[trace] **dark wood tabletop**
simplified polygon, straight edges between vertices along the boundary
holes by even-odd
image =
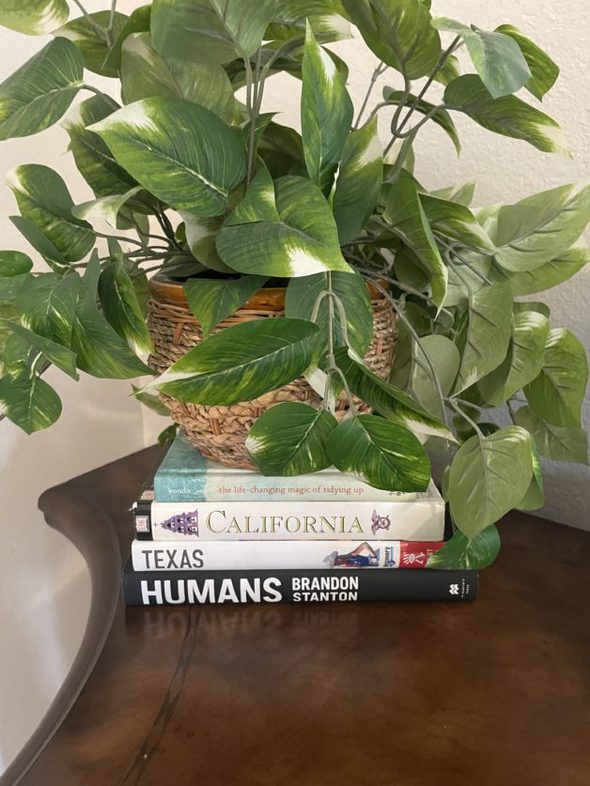
[[[381,604],[124,608],[119,597],[121,550],[125,558],[133,532],[128,507],[162,453],[153,447],[47,491],[39,501],[48,523],[72,539],[88,562],[93,587],[90,617],[81,650],[63,687],[36,734],[2,778],[3,786],[354,786],[583,786],[590,784],[590,534],[521,514],[512,514],[500,525],[504,548],[496,564],[481,575],[480,598],[472,604]]]

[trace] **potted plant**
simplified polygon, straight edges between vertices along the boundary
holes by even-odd
[[[562,186],[510,205],[471,209],[472,185],[432,192],[413,175],[414,142],[425,122],[438,124],[459,152],[460,143],[453,116],[463,114],[490,131],[521,140],[549,153],[566,151],[559,125],[525,97],[541,99],[558,78],[558,66],[533,42],[509,24],[492,31],[434,16],[427,0],[157,0],[126,17],[115,8],[83,15],[69,21],[66,0],[0,0],[0,23],[23,34],[53,33],[54,39],[0,86],[0,139],[36,134],[63,118],[74,160],[95,197],[76,206],[59,174],[41,165],[20,165],[8,176],[20,213],[12,222],[48,264],[48,272],[35,272],[30,258],[20,251],[1,252],[2,370],[0,397],[5,415],[29,433],[48,426],[60,416],[60,399],[40,375],[50,362],[68,374],[126,379],[157,372],[147,387],[133,389],[140,400],[153,403],[158,393],[177,420],[205,451],[231,463],[250,461],[267,474],[292,475],[317,471],[332,464],[380,488],[422,490],[430,478],[429,450],[446,446],[443,486],[456,530],[453,539],[430,563],[439,566],[486,566],[500,549],[495,523],[511,508],[534,509],[544,504],[539,454],[563,461],[587,462],[587,446],[580,415],[588,374],[584,350],[573,333],[552,324],[545,304],[524,298],[563,282],[588,262],[588,251],[577,243],[590,217],[590,187]],[[353,23],[379,62],[356,117],[346,88],[348,68],[326,45],[349,34]],[[301,135],[261,110],[265,83],[280,71],[302,79]],[[87,84],[85,69],[120,81],[120,101]],[[372,100],[376,81],[386,72],[392,79],[379,100]],[[378,117],[386,117],[390,129],[383,145],[376,130]],[[455,54],[462,48],[469,65],[464,73]]]

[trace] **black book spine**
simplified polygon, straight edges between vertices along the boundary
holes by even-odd
[[[173,571],[169,572],[153,571],[134,572],[129,562],[123,574],[123,595],[127,605],[156,605],[246,603],[351,602],[404,601],[440,601],[463,602],[476,600],[478,586],[478,571],[416,569],[412,570],[364,569],[289,570],[263,571]]]

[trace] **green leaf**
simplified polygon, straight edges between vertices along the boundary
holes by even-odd
[[[450,201],[469,207],[473,201],[476,185],[475,181],[471,181],[461,185],[448,187],[431,192],[431,196]]]
[[[309,178],[327,194],[331,191],[334,176],[340,160],[353,118],[353,105],[347,91],[344,79],[337,69],[328,52],[317,43],[311,28],[308,23],[306,31],[305,49],[303,59],[303,81],[301,103],[301,120],[304,156]]]
[[[233,269],[240,272],[279,277],[305,276],[329,270],[350,271],[341,253],[334,218],[329,206],[319,188],[306,179],[288,175],[273,183],[267,170],[262,168],[250,185],[246,195],[226,220],[217,237],[217,249],[223,261]]]
[[[27,35],[44,35],[50,33],[57,27],[62,24],[68,19],[69,11],[67,0],[1,0],[0,5],[0,25]]]
[[[153,0],[151,20],[151,33],[156,50],[166,57],[172,57],[200,62],[222,64],[228,63],[238,57],[250,57],[261,45],[266,29],[274,14],[276,0]]]
[[[113,45],[104,63],[104,68],[120,71],[121,67],[121,58],[122,46],[129,36],[135,33],[149,32],[151,20],[151,4],[137,7],[126,20]]]
[[[213,328],[229,316],[233,314],[256,292],[261,289],[267,279],[259,276],[243,276],[237,279],[213,279],[199,278],[186,281],[184,285],[184,289],[190,309],[200,323],[204,335],[209,334]]]
[[[533,310],[524,310],[514,314],[513,319],[512,336],[507,356],[500,366],[479,381],[478,388],[488,405],[499,406],[538,376],[542,369],[545,347],[549,331],[549,321],[545,316]]]
[[[101,96],[95,96],[77,105],[75,115],[70,114],[64,123],[67,132],[70,138],[70,148],[78,170],[98,197],[124,194],[137,185],[136,181],[118,164],[106,145],[98,135],[87,128],[110,115],[119,108],[116,102]]]
[[[33,266],[32,260],[25,254],[19,251],[10,251],[0,251],[0,277],[11,277],[25,274],[31,271]]]
[[[98,291],[103,312],[108,322],[120,337],[125,340],[134,352],[152,352],[153,348],[143,311],[141,306],[132,280],[126,268],[123,255],[117,243],[113,243],[111,249],[111,257],[101,272],[98,283]]]
[[[63,38],[57,38],[46,45],[43,49],[6,79],[0,86],[0,140],[31,135],[48,128],[63,116],[83,84],[83,60],[81,54],[75,45]]]
[[[508,24],[503,24],[495,30],[511,38],[518,44],[531,73],[531,77],[525,84],[526,89],[541,101],[544,96],[552,87],[558,78],[560,70],[556,63],[539,47],[514,27]]]
[[[175,209],[184,210],[204,216],[218,215],[224,212],[229,194],[244,179],[246,172],[245,152],[239,132],[229,127],[214,114],[205,108],[184,100],[158,97],[141,100],[121,109],[90,127],[105,141],[119,164],[151,193]]]
[[[303,374],[314,361],[317,350],[318,327],[308,322],[285,318],[251,320],[225,329],[211,336],[191,350],[153,383],[162,392],[183,401],[212,405],[228,405],[257,398],[263,394],[281,387]]]
[[[533,412],[555,426],[577,427],[581,426],[581,411],[588,379],[588,363],[584,347],[572,332],[565,329],[553,329],[549,333],[545,347],[545,355],[541,372],[525,389],[525,394]]]
[[[77,380],[79,376],[76,370],[76,354],[63,345],[41,335],[35,333],[17,322],[10,321],[4,321],[4,326],[9,327],[11,331],[25,341],[28,346],[37,353],[42,353],[45,358],[69,376]]]
[[[516,423],[530,432],[541,454],[553,460],[584,464],[588,464],[588,440],[586,432],[581,428],[556,426],[547,422],[533,412],[530,407],[524,406],[517,410],[514,417]]]
[[[373,335],[373,318],[371,302],[367,284],[358,272],[352,271],[347,273],[335,272],[329,274],[323,273],[291,279],[287,289],[285,305],[285,312],[288,317],[311,320],[319,297],[330,287],[335,296],[341,301],[346,317],[346,331],[349,344],[359,357],[364,356],[371,342]],[[322,354],[327,350],[329,342],[329,297],[324,296],[319,302],[319,307],[314,321],[319,326],[322,340]],[[343,328],[339,309],[335,305],[334,309],[333,332],[334,347],[343,345]]]
[[[10,220],[13,224],[34,249],[38,251],[52,269],[63,273],[70,269],[70,265],[60,252],[56,248],[42,231],[31,221],[21,216],[10,216]]]
[[[501,546],[500,537],[496,526],[492,524],[470,539],[460,531],[456,531],[448,542],[439,550],[430,556],[426,568],[457,570],[475,570],[487,568],[495,561]]]
[[[481,437],[477,434],[462,444],[456,454],[451,465],[448,493],[452,516],[458,528],[469,538],[473,538],[499,519],[522,501],[529,487],[533,472],[530,434],[524,429],[517,426],[503,427],[490,436]]]
[[[492,32],[481,30],[473,25],[469,27],[448,18],[439,18],[434,20],[434,25],[440,30],[454,32],[462,37],[477,72],[492,97],[496,98],[512,94],[521,89],[531,79],[531,72],[517,42],[512,38],[498,31]]]
[[[470,296],[468,303],[468,315],[464,335],[464,345],[462,351],[462,360],[454,392],[459,393],[468,388],[498,366],[505,359],[511,337],[512,317],[512,296],[509,288],[506,284],[498,283],[483,288]]]
[[[406,95],[404,91],[394,89],[390,87],[383,87],[383,100],[389,103],[396,106],[403,102],[421,114],[424,115],[430,114],[432,121],[446,132],[453,144],[458,156],[461,152],[461,144],[456,127],[448,111],[442,107],[438,108],[433,104],[412,94]]]
[[[405,392],[377,376],[364,364],[350,357],[346,348],[339,348],[335,354],[336,363],[343,373],[353,394],[357,396],[385,418],[398,423],[417,433],[440,437],[454,441],[454,437],[449,429],[437,419],[430,414],[418,403]]]
[[[37,276],[19,293],[16,299],[16,305],[20,312],[23,324],[36,334],[43,336],[66,347],[71,346],[74,317],[79,291],[80,277],[74,273],[67,274],[63,277],[55,273],[48,273]]]
[[[398,340],[396,346],[395,360],[390,378],[391,383],[411,395],[425,410],[438,419],[443,417],[443,410],[436,383],[433,379],[431,365],[436,374],[444,397],[448,395],[454,383],[460,364],[460,353],[451,340],[441,335],[430,335],[422,337],[419,344],[401,320],[398,324]]]
[[[484,128],[499,134],[526,141],[541,151],[568,154],[567,145],[561,128],[553,119],[515,96],[505,96],[494,99],[478,76],[473,74],[466,74],[450,82],[445,91],[444,102],[447,108],[463,112]]]
[[[524,498],[518,506],[519,510],[537,510],[543,507],[545,503],[544,487],[541,462],[539,452],[534,440],[531,443],[533,470],[533,477],[528,491]]]
[[[35,374],[30,375],[29,370],[25,369],[14,377],[5,377],[0,380],[0,410],[4,415],[28,434],[47,428],[59,418],[62,410],[61,402],[56,392],[43,380]]]
[[[232,85],[226,72],[220,65],[205,63],[196,63],[161,56],[153,47],[148,32],[129,35],[122,46],[121,59],[121,77],[122,93],[125,103],[131,103],[145,98],[156,97],[182,98],[205,107],[212,111],[227,123],[231,123],[236,113],[236,102]]]
[[[350,23],[339,12],[343,10],[337,0],[277,0],[272,23],[267,30],[265,38],[284,41],[299,37],[305,36],[307,19],[318,41],[325,43],[351,38],[352,34]]]
[[[72,208],[71,212],[74,217],[88,222],[93,225],[104,221],[114,228],[126,228],[120,225],[124,217],[120,214],[129,201],[134,199],[144,189],[140,186],[136,186],[123,194],[106,196],[80,204]]]
[[[334,416],[326,410],[316,409],[306,404],[298,402],[282,402],[266,411],[253,425],[246,440],[246,447],[251,457],[264,476],[292,476],[316,472],[329,466],[331,462],[327,453],[327,440],[338,424]]]
[[[78,368],[96,377],[114,379],[127,379],[153,372],[129,349],[125,342],[114,330],[96,306],[98,280],[100,273],[100,266],[96,255],[94,255],[87,267],[81,283],[81,291],[74,320],[72,336],[72,349],[76,352]]]
[[[74,43],[83,55],[85,68],[93,72],[106,77],[118,77],[118,69],[103,65],[110,50],[110,46],[106,32],[111,20],[111,11],[105,10],[82,16],[69,22],[52,33],[56,36],[63,37]],[[124,14],[115,12],[113,17],[112,38],[117,38],[124,26],[127,18]],[[97,26],[104,31],[100,36]]]
[[[327,448],[329,458],[334,465],[343,472],[352,472],[364,482],[377,488],[401,492],[423,491],[427,488],[430,478],[430,464],[427,454],[418,440],[407,428],[372,415],[360,415],[342,422],[332,431],[328,439]]]
[[[169,417],[170,413],[166,406],[163,404],[158,395],[151,394],[132,385],[133,397],[160,416]]]
[[[491,239],[470,210],[461,204],[427,194],[420,194],[420,200],[425,212],[427,220],[435,234],[439,234],[452,241],[456,241],[469,248],[486,251],[494,251],[495,247]]]
[[[433,72],[441,53],[440,36],[432,24],[432,19],[427,5],[419,0],[341,0],[352,21],[359,29],[369,48],[382,60],[411,79],[417,79]]]
[[[356,238],[372,214],[379,198],[383,176],[383,149],[378,137],[377,116],[360,129],[350,131],[345,143],[339,168],[332,204],[339,235],[340,244],[345,245]]]
[[[536,269],[567,251],[578,239],[590,221],[590,186],[581,186],[572,184],[553,189],[527,198],[516,204],[503,206],[498,210],[495,220],[493,239],[499,248],[496,254],[496,260],[505,269],[512,272],[521,272]]]
[[[538,267],[533,270],[518,272],[502,271],[502,275],[509,285],[514,296],[533,294],[549,289],[569,279],[585,266],[590,260],[590,251],[587,247],[577,246]]]
[[[447,287],[448,277],[447,269],[442,259],[420,199],[418,187],[412,176],[402,171],[397,181],[384,189],[385,203],[384,218],[390,225],[393,232],[414,252],[431,281],[432,299],[437,306],[441,306],[444,301]]]
[[[74,203],[62,178],[56,172],[45,166],[33,164],[19,166],[8,175],[8,182],[14,194],[22,216],[36,225],[67,262],[73,262],[81,259],[94,247],[95,235],[88,223],[75,218],[72,213]]]
[[[197,216],[187,213],[180,213],[185,223],[186,240],[193,256],[203,266],[222,273],[236,273],[230,267],[223,262],[216,249],[216,242],[217,236],[223,224],[224,216],[204,217]]]

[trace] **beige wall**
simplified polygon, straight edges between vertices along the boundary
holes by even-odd
[[[0,773],[29,735],[60,684],[80,640],[88,604],[88,586],[83,566],[74,549],[44,525],[34,505],[41,490],[49,485],[138,448],[145,437],[149,443],[162,426],[162,421],[148,414],[143,417],[139,409],[128,397],[126,383],[95,382],[86,377],[79,386],[51,371],[51,378],[63,398],[65,414],[52,430],[27,439],[7,422],[0,424],[0,494],[5,545],[0,554]],[[572,160],[541,154],[526,145],[490,135],[468,121],[458,121],[463,141],[463,156],[457,161],[452,146],[438,129],[426,130],[418,145],[418,177],[431,188],[471,179],[478,180],[477,204],[516,200],[528,194],[563,183],[587,178],[590,173],[590,83],[588,71],[590,44],[590,7],[585,0],[532,0],[484,2],[480,0],[432,0],[436,13],[491,28],[502,22],[512,22],[547,48],[562,66],[562,79],[546,101],[546,108],[565,128],[573,155]],[[0,143],[0,174],[22,162],[43,162],[63,173],[77,201],[91,198],[88,189],[76,174],[66,150],[67,138],[60,128],[54,128],[40,136]],[[548,504],[545,514],[567,523],[590,529],[587,515],[590,475],[587,469],[553,464],[547,471]],[[571,327],[590,345],[590,269],[549,297],[555,324]],[[9,74],[37,50],[43,42],[0,29],[0,80]],[[351,91],[357,103],[361,98],[375,62],[360,41],[348,41],[334,47],[351,64]],[[279,122],[297,124],[298,86],[295,80],[276,78],[269,85],[266,108],[285,112]],[[10,191],[0,182],[0,231],[3,248],[27,248],[6,217],[15,210]],[[141,4],[132,0],[120,0],[119,8],[125,12]],[[107,7],[107,0],[86,3],[90,10]],[[396,85],[394,77],[382,81]]]

